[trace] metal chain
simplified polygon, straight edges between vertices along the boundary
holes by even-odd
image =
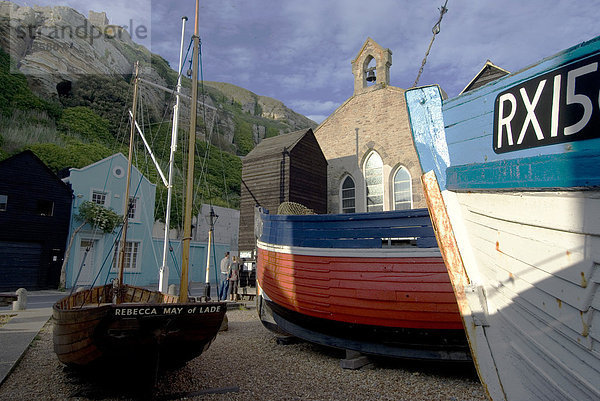
[[[414,83],[413,82],[412,88],[416,87],[422,73],[434,41],[436,36],[440,31],[440,26],[442,19],[444,15],[448,10],[446,6],[448,1],[446,0],[444,5],[439,8],[440,12],[440,16],[437,22],[432,29],[433,36],[430,42],[424,58],[423,60],[417,76]]]

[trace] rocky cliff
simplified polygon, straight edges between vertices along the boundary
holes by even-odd
[[[32,90],[45,98],[58,98],[60,94],[69,94],[79,81],[90,75],[113,76],[117,79],[125,79],[132,73],[134,61],[141,61],[144,78],[159,85],[171,87],[178,76],[160,56],[151,54],[147,49],[133,42],[129,34],[120,27],[111,25],[106,21],[98,22],[97,13],[94,13],[93,23],[83,15],[70,8],[61,6],[49,7],[25,7],[6,1],[0,1],[0,47],[10,54],[16,68],[26,75]],[[206,86],[212,88],[208,102],[219,110],[218,125],[219,141],[230,143],[231,150],[244,155],[253,145],[243,144],[243,136],[250,136],[254,145],[266,136],[312,127],[316,127],[316,123],[288,108],[278,100],[261,96],[227,83],[207,82]],[[158,112],[166,106],[164,93],[154,87],[147,87],[147,91],[154,92],[146,98],[151,102],[150,108]]]

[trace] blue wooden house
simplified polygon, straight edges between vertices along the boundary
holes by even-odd
[[[151,237],[154,219],[156,185],[151,183],[134,165],[131,172],[130,194],[133,204],[129,216],[124,274],[125,283],[134,285],[158,288],[159,267],[162,263],[163,239]],[[70,236],[82,224],[75,218],[82,203],[86,201],[92,201],[123,215],[125,207],[123,199],[126,185],[127,159],[123,154],[118,153],[80,169],[70,169],[68,177],[63,180],[72,186],[74,197],[70,227]],[[87,225],[74,236],[66,271],[66,288],[101,285],[115,278],[117,273],[116,266],[119,231],[111,234],[106,234]],[[207,247],[205,243],[191,242],[189,281],[205,282]],[[181,241],[171,240],[171,251],[167,258],[170,273],[169,283],[178,284],[181,258]],[[229,243],[211,248],[210,277],[214,289],[217,285],[214,272],[224,251],[229,249]]]

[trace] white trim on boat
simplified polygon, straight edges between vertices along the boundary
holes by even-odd
[[[268,251],[298,255],[329,257],[360,257],[375,258],[422,257],[442,257],[439,248],[413,248],[409,247],[387,248],[326,248],[304,247],[269,244],[261,241],[257,241],[258,248]]]

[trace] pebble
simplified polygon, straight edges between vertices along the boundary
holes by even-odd
[[[330,400],[395,400],[427,401],[442,400],[471,401],[487,399],[472,364],[451,364],[393,360],[381,358],[371,358],[371,364],[359,370],[340,369],[340,361],[345,352],[302,342],[283,345],[277,343],[277,336],[262,326],[254,308],[227,311],[229,329],[220,333],[207,351],[178,370],[161,372],[156,387],[145,385],[134,376],[136,366],[131,364],[131,377],[113,381],[115,374],[84,374],[65,367],[59,362],[52,349],[52,324],[46,325],[15,369],[0,387],[0,400],[140,400],[145,399],[168,400],[298,400],[307,401]]]

